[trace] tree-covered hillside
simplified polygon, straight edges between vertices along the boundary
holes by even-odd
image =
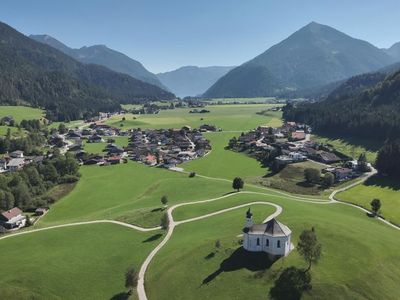
[[[400,71],[385,77],[379,73],[357,76],[347,81],[337,89],[331,93],[325,101],[314,103],[308,103],[296,105],[290,104],[285,107],[284,112],[284,118],[287,120],[293,120],[307,123],[311,125],[315,130],[330,133],[340,134],[350,136],[364,137],[369,139],[382,140],[389,138],[400,138]]]
[[[78,49],[73,49],[67,46],[56,39],[48,35],[30,35],[30,38],[53,47],[54,48],[59,50],[79,61],[86,64],[95,64],[104,66],[116,72],[126,74],[140,80],[157,86],[163,89],[167,89],[162,85],[156,75],[148,71],[140,62],[133,59],[120,52],[109,48],[104,45],[85,46]]]
[[[46,108],[50,119],[66,120],[81,118],[99,111],[114,111],[120,108],[120,103],[131,103],[162,99],[172,99],[174,95],[159,88],[126,75],[118,73],[97,65],[85,65],[76,61],[58,50],[33,40],[23,35],[4,23],[0,23],[0,86],[0,104],[26,104],[38,107]]]

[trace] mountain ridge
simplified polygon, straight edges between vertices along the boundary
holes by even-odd
[[[348,78],[355,75],[373,71],[395,62],[393,58],[384,51],[365,41],[351,37],[329,26],[312,22],[295,32],[285,39],[249,61],[232,70],[218,80],[203,96],[208,97],[243,97],[272,96],[301,89],[315,87]]]
[[[14,105],[22,103],[47,109],[47,118],[54,120],[67,120],[78,119],[94,114],[99,111],[115,111],[120,109],[120,103],[141,102],[151,100],[172,99],[174,95],[155,86],[141,81],[124,74],[118,73],[99,65],[83,64],[60,51],[52,47],[33,40],[4,23],[0,22],[0,70],[0,103]]]
[[[230,66],[213,66],[201,67],[189,65],[190,66],[183,66],[174,70],[166,72],[158,73],[157,76],[162,83],[170,90],[180,97],[191,96],[198,96],[202,94],[217,81],[220,77],[224,75],[234,67]]]
[[[84,46],[80,48],[73,48],[69,47],[52,36],[45,34],[39,35],[30,35],[29,37],[34,40],[48,45],[61,51],[79,61],[86,64],[96,64],[104,66],[114,71],[128,75],[132,77],[157,86],[163,89],[167,89],[159,80],[156,75],[147,70],[140,62],[131,58],[123,53],[107,47],[106,45],[101,44],[89,46]]]

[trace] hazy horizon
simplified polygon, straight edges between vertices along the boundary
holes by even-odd
[[[291,1],[283,3],[255,0],[250,5],[241,1],[221,1],[217,3],[207,0],[200,3],[178,0],[165,2],[149,1],[120,1],[117,6],[113,2],[104,0],[79,2],[75,0],[61,3],[47,0],[31,1],[18,0],[14,1],[3,1],[0,13],[0,21],[5,22],[25,34],[47,34],[73,48],[101,44],[121,52],[140,62],[153,73],[167,72],[185,66],[234,66],[239,65],[261,53],[307,24],[313,21],[333,27],[353,37],[365,40],[380,48],[387,48],[400,41],[400,34],[397,30],[400,25],[400,20],[397,16],[400,6],[399,1],[387,0],[376,3],[365,3],[359,0],[348,3],[344,0],[328,1],[309,0],[302,3]],[[377,14],[381,8],[385,8],[386,14]]]

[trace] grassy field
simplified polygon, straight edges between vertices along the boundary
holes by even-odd
[[[140,209],[154,210],[154,217],[157,222],[153,226],[159,224],[159,213],[157,209],[161,207],[160,199],[164,195],[168,196],[170,204],[188,201],[204,199],[208,197],[220,196],[232,190],[230,183],[222,182],[213,182],[198,177],[190,178],[185,174],[168,171],[164,169],[154,168],[131,162],[125,164],[104,167],[94,166],[85,166],[81,168],[82,177],[72,192],[52,206],[48,214],[40,220],[38,226],[44,226],[81,220],[108,219],[122,219],[126,218],[140,220],[141,211],[135,211]]]
[[[164,195],[168,196],[169,205],[224,196],[232,192],[231,181],[236,175],[245,179],[245,190],[262,192],[270,195],[237,194],[206,204],[196,204],[178,208],[173,212],[175,220],[183,220],[238,205],[258,201],[269,201],[283,206],[283,214],[277,218],[291,228],[295,245],[302,230],[314,226],[323,248],[321,261],[312,268],[312,291],[303,295],[305,299],[399,299],[400,262],[398,252],[400,241],[397,231],[368,216],[359,210],[342,204],[320,204],[300,202],[274,191],[258,188],[251,185],[262,178],[265,185],[288,190],[293,193],[301,193],[304,167],[321,167],[308,162],[290,166],[277,175],[261,178],[269,172],[253,158],[224,149],[230,138],[260,125],[279,126],[281,113],[273,112],[266,116],[255,114],[273,105],[269,104],[238,105],[209,105],[210,114],[189,114],[187,109],[161,111],[159,115],[126,116],[122,128],[168,128],[186,125],[194,127],[207,123],[221,127],[226,131],[204,134],[212,143],[212,151],[207,156],[181,165],[185,170],[212,177],[224,178],[228,181],[197,177],[191,178],[186,174],[146,166],[132,162],[108,167],[84,166],[80,169],[82,177],[71,192],[70,186],[50,191],[58,198],[64,195],[34,227],[42,227],[73,222],[107,219],[113,219],[148,227],[159,225],[161,216],[165,213],[159,199]],[[0,278],[0,299],[124,299],[124,272],[132,263],[138,268],[146,256],[162,239],[162,232],[142,233],[112,224],[97,224],[56,229],[0,240],[0,247],[4,254],[0,258],[3,273],[8,275]],[[244,224],[247,207],[202,220],[177,226],[170,240],[155,257],[146,275],[145,282],[148,299],[266,299],[270,288],[283,269],[290,266],[303,267],[307,266],[295,250],[287,257],[270,264],[264,258],[251,265],[240,249],[238,236]],[[367,206],[375,195],[383,201],[382,212],[387,219],[399,219],[398,183],[370,181],[337,196],[341,199]],[[255,221],[259,223],[275,210],[271,205],[252,205]],[[105,143],[85,144],[85,151],[96,153],[103,151]],[[122,115],[106,121],[120,128]],[[118,137],[115,142],[122,147],[128,143],[127,137]],[[222,247],[216,250],[215,240],[221,240]]]
[[[260,163],[256,160],[243,154],[228,150],[225,149],[230,139],[235,136],[240,135],[237,133],[229,133],[220,132],[216,133],[208,133],[204,135],[211,143],[212,147],[212,151],[205,157],[185,163],[181,165],[186,171],[191,171],[196,172],[202,175],[231,179],[238,176],[242,177],[244,179],[251,176],[261,176],[266,173],[266,169],[262,167]]]
[[[85,142],[84,145],[84,150],[88,153],[98,154],[103,152],[104,149],[107,144],[107,139],[110,138],[115,140],[115,144],[121,147],[127,146],[129,142],[129,137],[121,136],[116,136],[114,137],[104,137],[102,138],[106,141],[98,143],[89,143]]]
[[[17,136],[19,135],[19,131],[17,127],[4,126],[0,126],[0,136],[4,136],[8,133],[7,132],[9,128],[12,136]]]
[[[362,140],[354,138],[350,139],[346,139],[334,137],[324,137],[317,135],[312,135],[312,140],[324,144],[328,144],[333,146],[337,150],[347,155],[356,159],[361,155],[359,154],[365,153],[368,161],[374,164],[376,157],[377,153],[379,149],[382,145],[376,142],[369,140]]]
[[[278,102],[276,98],[272,97],[259,97],[255,98],[217,98],[204,100],[207,102],[214,103],[231,103],[235,102],[240,103],[274,103]]]
[[[14,120],[19,123],[21,120],[26,119],[26,120],[39,119],[43,117],[44,115],[44,111],[40,109],[22,106],[0,106],[0,118],[4,117],[5,116],[13,116]]]
[[[380,199],[382,204],[381,213],[386,219],[396,224],[400,225],[400,185],[398,181],[385,178],[374,177],[371,178],[363,184],[352,188],[344,192],[337,194],[337,198],[341,200],[359,205],[370,210],[371,209],[370,202],[375,198]]]
[[[124,281],[124,273],[129,266],[134,265],[138,270],[144,258],[161,239],[150,238],[159,232],[140,233],[135,230],[112,224],[96,224],[49,230],[11,238],[4,240],[0,240],[0,249],[11,255],[0,255],[0,262],[3,271],[10,270],[7,275],[0,278],[0,298],[5,299],[110,299],[125,292]]]
[[[123,116],[115,116],[107,120],[106,124],[124,129],[135,128],[180,128],[186,125],[193,127],[198,127],[203,124],[210,124],[215,125],[227,131],[246,131],[254,128],[259,125],[268,124],[272,126],[278,126],[281,122],[280,120],[281,112],[271,112],[269,116],[263,116],[255,114],[272,106],[269,104],[256,104],[254,105],[223,105],[207,106],[207,110],[210,110],[210,113],[202,114],[190,114],[188,108],[180,108],[172,110],[162,110],[159,114],[149,115],[137,115],[127,114]],[[126,121],[121,121],[124,116]]]
[[[248,181],[251,183],[264,186],[282,190],[292,193],[297,194],[314,195],[318,195],[322,193],[323,189],[316,185],[309,185],[304,182],[304,171],[306,168],[310,168],[322,170],[324,166],[311,161],[306,161],[300,163],[290,164],[285,167],[278,173],[274,174],[269,171],[265,172],[266,176],[260,177],[250,178]]]
[[[259,260],[255,263],[249,263],[247,255],[240,251],[237,237],[243,227],[246,207],[228,213],[203,220],[181,225],[176,228],[172,238],[155,258],[150,267],[146,279],[146,283],[149,299],[266,299],[270,288],[283,269],[290,266],[303,268],[307,265],[299,256],[295,250],[289,256],[270,265],[265,260]],[[323,248],[320,262],[312,268],[312,291],[303,295],[305,299],[398,299],[398,279],[400,275],[400,261],[397,256],[400,242],[397,231],[381,224],[353,208],[338,204],[322,205],[280,200],[279,202],[284,208],[284,214],[278,218],[293,230],[293,240],[296,245],[301,230],[314,226]],[[258,222],[271,213],[271,208],[267,206],[253,205],[252,209]],[[222,248],[217,251],[214,245],[217,239],[221,240]],[[227,198],[221,201],[229,202],[234,198]],[[193,206],[180,209],[194,210]]]

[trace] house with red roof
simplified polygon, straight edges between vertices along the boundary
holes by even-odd
[[[22,213],[24,212],[17,207],[15,207],[11,209],[0,213],[0,226],[1,226],[7,229],[18,229],[25,226],[26,222],[26,218]]]

